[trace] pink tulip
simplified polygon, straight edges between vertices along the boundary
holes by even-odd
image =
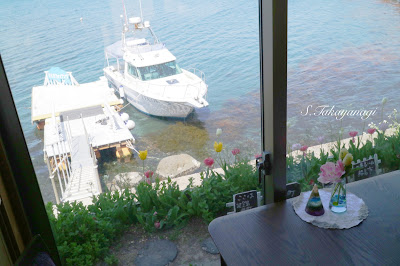
[[[151,178],[153,175],[154,174],[153,171],[147,171],[143,174],[145,174],[146,178]]]
[[[355,142],[355,136],[359,135],[358,134],[358,132],[356,131],[350,131],[349,134],[352,138],[351,142],[352,141],[354,144]]]
[[[155,228],[158,229],[160,228],[160,222],[158,221],[157,220],[154,224]]]
[[[358,135],[358,132],[356,131],[350,131],[349,133],[350,137],[354,138],[354,137]]]
[[[209,167],[213,167],[212,166],[214,163],[214,159],[210,157],[209,157],[204,160],[204,164]]]
[[[340,171],[344,172],[345,171],[345,167],[343,162],[340,160],[338,161],[337,162],[337,166]]]
[[[240,149],[236,148],[232,150],[232,154],[235,156],[239,154],[240,153]]]
[[[300,150],[301,151],[305,152],[306,150],[307,152],[308,146],[305,145],[301,147]]]
[[[375,133],[376,129],[372,128],[369,128],[367,131],[368,133],[372,135],[373,134]]]
[[[327,162],[326,164],[322,165],[320,169],[321,171],[319,175],[318,181],[325,184],[327,183],[336,182],[340,181],[340,179],[345,172],[344,166],[342,161],[338,161],[337,164],[336,164],[332,162]]]

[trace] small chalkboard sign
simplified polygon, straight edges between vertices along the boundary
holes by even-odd
[[[251,191],[244,192],[237,194],[233,195],[234,211],[234,212],[238,212],[254,208],[258,206],[257,193],[256,189]]]
[[[375,154],[373,159],[371,155],[369,159],[364,158],[363,162],[359,160],[356,162],[352,162],[353,168],[361,168],[361,169],[355,172],[354,175],[354,180],[356,181],[370,177],[377,175],[377,168],[378,170],[377,164],[380,163],[380,159],[379,161],[376,154]]]

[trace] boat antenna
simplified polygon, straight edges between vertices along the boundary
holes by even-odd
[[[122,0],[123,10],[124,11],[125,23],[126,27],[128,25],[127,18],[126,10],[124,2],[124,0]]]
[[[143,24],[143,19],[142,6],[142,2],[143,1],[139,0],[140,7],[141,19],[141,20]]]

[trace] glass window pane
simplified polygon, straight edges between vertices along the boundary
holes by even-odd
[[[340,160],[347,164],[351,162],[349,157],[345,160],[339,156],[339,151],[344,148],[352,154],[354,164],[350,164],[352,169],[363,168],[355,174],[347,177],[348,183],[398,169],[400,164],[398,145],[399,141],[399,119],[398,114],[400,95],[398,91],[400,79],[400,30],[394,21],[399,20],[399,1],[289,1],[288,30],[288,166],[287,182],[299,182],[304,190],[310,190],[314,184],[323,185],[318,180],[321,166],[328,162],[336,163]],[[378,165],[379,169],[375,170],[375,163],[379,162],[373,159],[375,154],[380,161]]]
[[[254,165],[261,148],[260,124],[258,0],[216,1],[142,1],[131,0],[89,3],[75,0],[57,1],[1,1],[0,6],[0,48],[21,123],[45,203],[66,203],[65,208],[59,208],[71,222],[63,228],[49,212],[57,240],[65,238],[68,245],[58,242],[64,261],[72,248],[71,241],[78,241],[78,254],[69,257],[69,264],[92,264],[98,259],[112,262],[114,257],[105,257],[106,252],[90,251],[85,247],[99,245],[101,251],[106,250],[129,227],[151,232],[166,230],[167,236],[177,237],[175,229],[187,224],[185,236],[200,231],[203,239],[208,237],[207,224],[214,218],[236,210],[226,206],[237,193],[261,189]],[[96,245],[85,245],[95,235],[91,229],[100,226],[105,239],[96,239]],[[74,201],[81,202],[89,207],[66,205]],[[178,255],[177,264],[191,263]],[[92,195],[97,196],[97,207],[91,205]],[[124,188],[130,190],[121,197]]]

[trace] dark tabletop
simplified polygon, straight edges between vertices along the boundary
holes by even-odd
[[[223,258],[227,265],[296,265],[300,264],[323,265],[400,265],[400,170],[390,173],[348,184],[347,191],[352,192],[364,200],[369,209],[369,215],[362,223],[355,227],[341,230],[335,229],[322,229],[302,221],[295,213],[290,200],[284,202],[271,204],[250,210],[217,218],[210,223],[209,231]]]

